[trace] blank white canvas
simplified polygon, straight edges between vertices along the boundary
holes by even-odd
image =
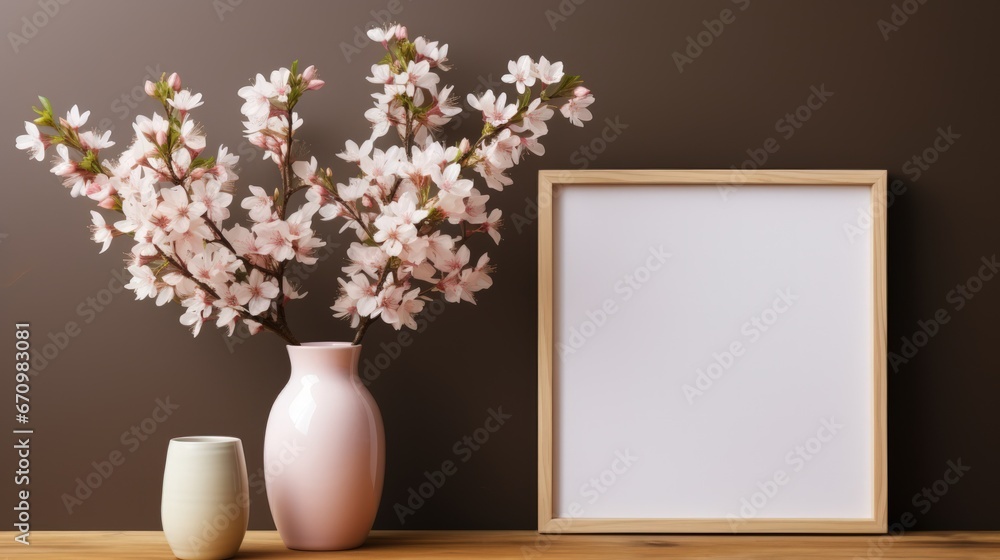
[[[863,216],[870,207],[870,188],[839,186],[745,186],[724,190],[711,186],[564,186],[557,187],[555,208],[554,509],[555,517],[606,518],[868,518],[873,516],[873,314],[871,233]],[[685,391],[685,384],[697,390],[697,371],[717,362],[730,365],[699,395]],[[754,317],[773,320],[766,331],[743,326]],[[722,353],[739,341],[744,353],[730,361]],[[661,259],[648,260],[660,247],[669,254],[658,270],[651,270]],[[774,306],[782,289],[798,299]],[[770,485],[780,470],[786,483]],[[821,431],[825,421],[842,428]]]

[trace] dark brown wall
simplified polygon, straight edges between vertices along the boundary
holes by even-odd
[[[566,60],[568,71],[584,74],[597,99],[593,125],[580,130],[556,122],[544,160],[533,159],[514,172],[515,186],[493,195],[509,218],[529,211],[538,168],[728,168],[742,163],[771,137],[781,146],[763,165],[770,168],[886,168],[900,191],[889,208],[889,350],[898,353],[922,321],[944,308],[950,319],[908,362],[889,369],[890,519],[912,511],[922,529],[1000,529],[1000,458],[995,433],[1000,419],[997,345],[1000,280],[986,283],[960,310],[952,290],[969,280],[998,249],[996,151],[1000,3],[929,0],[885,39],[877,22],[892,18],[894,1],[727,0],[660,2],[582,0],[302,2],[143,2],[71,0],[50,17],[43,17],[45,0],[2,3],[3,32],[22,34],[23,18],[48,20],[26,44],[0,46],[4,72],[0,162],[5,174],[0,220],[2,312],[11,353],[13,321],[31,321],[34,345],[65,342],[33,380],[33,508],[35,529],[157,529],[164,452],[170,436],[227,433],[243,438],[254,486],[251,528],[272,527],[260,479],[262,435],[270,404],[288,375],[281,341],[266,334],[231,348],[213,327],[192,341],[173,307],[158,308],[117,291],[121,246],[102,255],[87,237],[88,202],[71,199],[46,170],[12,148],[36,94],[45,94],[64,110],[74,102],[93,110],[92,123],[107,119],[122,147],[137,111],[129,98],[148,72],[175,71],[207,100],[200,112],[211,142],[242,148],[238,88],[253,76],[297,59],[320,67],[328,87],[303,102],[304,138],[329,163],[345,138],[364,138],[370,86],[364,79],[380,48],[368,44],[348,60],[342,47],[391,7],[412,32],[448,42],[455,70],[446,77],[462,91],[497,85],[509,59],[525,53]],[[503,245],[490,251],[499,267],[494,288],[484,293],[478,306],[450,305],[406,348],[397,348],[392,330],[372,329],[362,359],[379,362],[371,388],[385,416],[389,455],[379,528],[401,527],[392,508],[444,461],[456,458],[455,444],[482,425],[492,407],[512,416],[402,527],[407,528],[533,528],[536,502],[535,225],[516,228],[509,221]],[[291,307],[291,320],[308,340],[338,340],[348,336],[346,325],[332,320],[329,310],[342,253],[338,248],[322,271],[308,275],[309,298]],[[680,72],[671,57],[725,9],[735,10],[735,20]],[[71,515],[61,500],[116,449],[126,458]],[[834,93],[789,139],[775,123],[805,102],[814,86]],[[942,477],[948,462],[959,459],[973,469],[934,503],[913,497]],[[122,433],[150,418],[159,398],[179,407],[143,442],[122,441]],[[925,171],[910,160],[931,147],[942,128],[959,136]],[[243,160],[242,184],[273,184],[273,168],[254,157]],[[9,465],[3,467],[6,499],[12,501]],[[322,234],[334,237],[337,227],[323,223]],[[76,337],[61,335],[72,321]],[[913,11],[915,0],[894,3]],[[14,463],[9,446],[2,463]]]

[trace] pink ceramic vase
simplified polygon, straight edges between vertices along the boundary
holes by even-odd
[[[357,547],[364,543],[375,519],[382,491],[384,468],[384,432],[380,412],[375,401],[358,376],[357,368],[361,346],[332,342],[287,346],[292,369],[290,379],[275,401],[269,416],[264,443],[265,477],[269,505],[279,534],[287,548],[305,550],[343,550]]]

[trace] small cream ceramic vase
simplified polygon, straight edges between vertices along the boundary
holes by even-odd
[[[364,543],[373,524],[381,497],[384,469],[384,432],[379,408],[359,377],[357,368],[361,347],[346,343],[309,343],[299,346],[287,346],[291,363],[290,379],[273,404],[266,428],[264,450],[265,479],[269,505],[278,532],[287,548],[305,550],[341,550],[357,547]]]
[[[249,516],[249,492],[245,458],[241,440],[233,437],[199,436],[175,438],[169,442],[164,476],[161,509],[161,517],[164,534],[174,555],[181,560],[221,560],[233,557],[238,551],[246,533]]]

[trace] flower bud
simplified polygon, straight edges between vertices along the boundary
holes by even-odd
[[[146,94],[152,97],[156,97],[156,84],[150,80],[146,80],[144,85],[144,89]]]
[[[583,86],[579,86],[574,89],[574,97],[581,98],[585,97],[591,93],[589,89]]]
[[[181,89],[181,80],[178,74],[175,72],[168,77],[167,81],[168,85],[176,92],[179,92]]]
[[[403,40],[407,38],[407,29],[404,25],[399,25],[396,30],[395,37],[398,40]]]
[[[105,198],[98,203],[98,206],[105,209],[114,210],[116,202],[114,198],[110,196]]]
[[[470,142],[467,138],[463,138],[460,143],[459,146],[459,151],[464,154],[465,153],[469,151],[470,147]]]
[[[312,81],[317,75],[317,71],[314,65],[309,65],[304,71],[302,75],[303,81],[308,82]]]

